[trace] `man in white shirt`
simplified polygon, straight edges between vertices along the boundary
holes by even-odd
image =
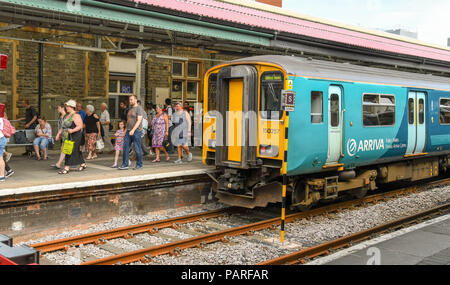
[[[105,144],[105,151],[111,152],[115,149],[114,148],[111,142],[110,135],[109,126],[111,122],[110,117],[110,115],[108,111],[108,107],[106,103],[102,103],[100,107],[101,111],[100,119],[100,123],[103,129],[103,140]]]

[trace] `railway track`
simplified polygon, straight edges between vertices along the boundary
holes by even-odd
[[[197,234],[193,237],[174,241],[161,245],[150,246],[145,248],[124,253],[115,253],[116,255],[95,259],[82,263],[82,265],[102,265],[127,264],[136,262],[149,263],[154,257],[167,254],[176,255],[180,254],[182,250],[190,248],[201,248],[209,244],[220,242],[227,242],[232,237],[244,235],[251,235],[256,232],[267,229],[277,229],[281,223],[281,219],[277,217],[243,225],[236,227],[224,229],[210,233],[202,234]],[[182,225],[196,222],[200,222],[215,218],[241,213],[241,210],[233,208],[218,210],[144,224],[122,228],[53,241],[30,245],[44,253],[61,250],[68,250],[80,245],[91,244],[101,245],[112,239],[122,238],[129,239],[133,238],[136,234],[148,234],[152,235],[157,234],[159,230],[167,228],[178,229]],[[292,214],[286,217],[286,222],[291,223],[303,219],[323,215],[331,214],[341,210],[367,206],[369,204],[375,204],[379,202],[397,198],[417,192],[423,185],[418,185],[410,187],[370,196],[357,200],[343,202],[326,206],[305,212]],[[450,179],[444,179],[426,185],[434,186],[443,185],[450,183]]]
[[[349,247],[356,243],[373,238],[373,236],[400,229],[404,227],[419,223],[437,216],[441,216],[450,212],[450,203],[413,215],[388,223],[363,231],[315,246],[305,249],[277,258],[257,264],[260,265],[287,265],[304,264],[316,257],[326,256],[341,249]]]

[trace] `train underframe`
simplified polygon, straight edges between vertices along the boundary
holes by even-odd
[[[288,177],[287,192],[289,205],[292,210],[296,209],[302,211],[307,210],[320,202],[330,202],[343,195],[350,195],[356,198],[362,198],[369,192],[377,189],[380,185],[403,181],[418,181],[436,177],[450,169],[450,155],[425,157],[357,168],[352,170],[340,171],[329,171],[307,176],[292,176]],[[282,202],[282,179],[279,168],[262,166],[247,170],[228,168],[221,168],[220,175],[216,180],[215,187],[216,197],[222,202],[229,205],[247,208],[265,207],[272,203]]]

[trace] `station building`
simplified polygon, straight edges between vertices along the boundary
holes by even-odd
[[[0,101],[6,103],[9,118],[23,117],[25,111],[19,102],[26,99],[48,119],[57,119],[56,105],[71,99],[76,99],[85,105],[92,104],[98,109],[102,102],[107,102],[113,119],[119,116],[119,102],[126,101],[131,94],[135,94],[144,102],[163,104],[166,97],[176,101],[201,102],[204,90],[203,75],[209,68],[224,62],[253,55],[272,54],[292,55],[395,69],[449,75],[450,49],[421,43],[416,40],[386,33],[347,26],[290,12],[282,9],[282,1],[204,0],[183,1],[133,0],[72,1],[60,0],[0,0],[0,52],[9,56],[8,68],[0,72]]]

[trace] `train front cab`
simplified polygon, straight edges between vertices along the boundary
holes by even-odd
[[[229,205],[240,206],[248,208],[265,207],[269,203],[281,202],[281,194],[282,188],[280,174],[284,157],[284,147],[286,114],[282,110],[282,91],[288,88],[288,76],[281,67],[271,64],[239,63],[219,66],[207,72],[205,76],[204,123],[203,158],[204,163],[210,165],[216,165],[220,172],[216,180],[216,198]]]

